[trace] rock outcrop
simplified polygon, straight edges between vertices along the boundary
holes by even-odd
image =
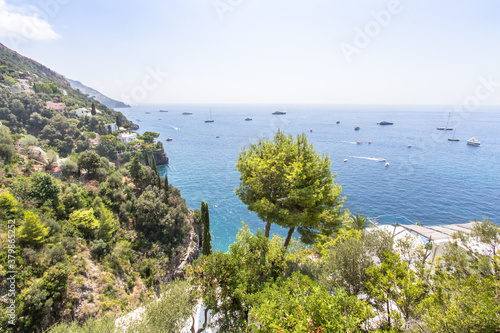
[[[161,150],[153,151],[153,154],[157,165],[166,164],[168,164],[169,160],[167,155],[165,151],[162,148]]]

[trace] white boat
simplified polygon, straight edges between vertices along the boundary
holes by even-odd
[[[457,130],[454,130],[453,136],[452,138],[448,138],[448,142],[449,141],[457,142],[461,140],[460,139],[455,137],[455,131]]]
[[[390,165],[388,161],[386,164],[385,162],[385,167],[388,167]]]
[[[451,114],[451,113],[450,111],[448,118],[447,123],[445,127],[438,127],[437,130],[453,130],[453,128],[452,127],[448,127],[449,122]]]
[[[477,146],[475,147],[480,146],[480,142],[474,137],[473,137],[468,140],[467,141],[467,145],[475,146]]]

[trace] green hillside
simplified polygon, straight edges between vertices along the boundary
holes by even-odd
[[[117,316],[138,307],[156,295],[163,285],[182,272],[178,270],[190,248],[189,258],[196,258],[198,246],[198,217],[189,210],[177,189],[158,173],[155,157],[163,150],[161,143],[154,143],[155,133],[146,132],[138,141],[128,145],[117,141],[117,135],[130,127],[130,122],[120,113],[108,108],[73,89],[61,75],[0,45],[0,290],[7,291],[0,300],[0,326],[3,332],[42,332],[55,324],[72,321],[83,322],[89,318],[99,318],[106,315]],[[78,117],[77,109],[87,108],[88,114]],[[112,132],[109,123],[121,128]],[[14,303],[15,310],[8,309]]]

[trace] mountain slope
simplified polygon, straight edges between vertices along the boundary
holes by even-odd
[[[130,106],[120,101],[115,100],[108,97],[104,95],[98,91],[94,89],[84,85],[80,82],[66,78],[66,79],[70,84],[73,89],[77,89],[81,92],[96,100],[110,108],[125,108]]]
[[[0,43],[0,69],[6,69],[20,71],[25,73],[29,71],[31,75],[35,74],[38,80],[45,82],[45,83],[52,82],[56,83],[59,87],[70,87],[70,83],[61,75],[55,72],[41,64],[14,51],[6,47]]]

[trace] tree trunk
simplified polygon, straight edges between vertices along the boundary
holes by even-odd
[[[267,222],[265,229],[265,237],[268,238],[269,238],[270,230],[271,226],[271,222]]]
[[[286,250],[290,242],[292,235],[295,230],[295,227],[294,227],[290,229],[289,229],[286,240],[285,241],[284,246],[286,252]]]

